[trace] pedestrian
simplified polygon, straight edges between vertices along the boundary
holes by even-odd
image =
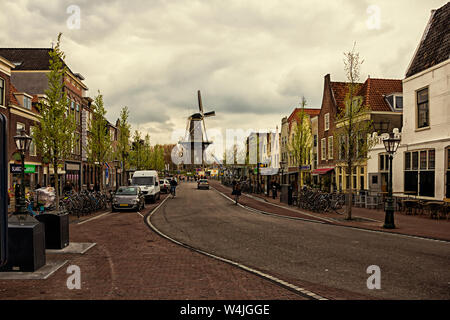
[[[235,205],[239,204],[238,203],[238,199],[241,194],[241,188],[240,183],[235,180],[234,179],[232,183],[233,187],[232,195],[236,196],[235,197]]]
[[[277,195],[277,189],[278,187],[276,181],[273,181],[272,184],[272,193],[273,199],[276,199]]]

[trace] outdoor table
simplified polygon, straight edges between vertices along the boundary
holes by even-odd
[[[403,205],[405,209],[405,213],[408,215],[414,214],[413,213],[413,209],[418,209],[419,207],[420,202],[419,200],[409,199],[405,199],[407,200],[402,200]]]
[[[429,201],[424,204],[428,209],[430,213],[430,217],[433,219],[434,218],[438,219],[439,217],[439,212],[444,210],[444,202],[434,201]]]

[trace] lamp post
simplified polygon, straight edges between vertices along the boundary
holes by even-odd
[[[21,158],[21,182],[18,188],[18,192],[16,194],[17,199],[16,200],[16,209],[14,214],[19,215],[27,215],[25,200],[25,187],[24,183],[25,179],[25,153],[28,152],[32,138],[25,133],[25,130],[22,130],[20,135],[14,136],[14,140],[16,144],[17,150],[19,151]]]
[[[395,228],[394,219],[394,210],[392,192],[393,194],[392,187],[392,164],[393,156],[397,149],[400,143],[400,139],[395,137],[394,133],[390,133],[388,138],[383,140],[384,145],[386,150],[389,155],[389,167],[388,190],[388,194],[385,205],[385,222],[382,228],[391,229]]]

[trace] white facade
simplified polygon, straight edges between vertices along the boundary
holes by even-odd
[[[401,143],[393,160],[393,192],[402,192],[409,191],[417,180],[417,191],[419,198],[442,200],[450,193],[447,179],[450,169],[449,165],[450,131],[450,59],[403,80],[403,100],[404,104],[403,117],[403,124],[401,136]],[[369,154],[368,168],[369,180],[371,179],[370,175],[380,171],[380,155],[385,153],[384,147],[381,141],[373,148]],[[428,116],[427,125],[419,125],[418,91],[428,88]]]

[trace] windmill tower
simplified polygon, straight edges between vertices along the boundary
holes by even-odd
[[[186,134],[184,140],[178,143],[183,147],[184,151],[183,159],[185,164],[192,170],[197,166],[204,167],[204,152],[206,149],[212,142],[208,141],[204,118],[215,116],[215,111],[212,111],[204,113],[202,104],[201,93],[198,89],[198,102],[199,112],[189,116],[187,121]]]

